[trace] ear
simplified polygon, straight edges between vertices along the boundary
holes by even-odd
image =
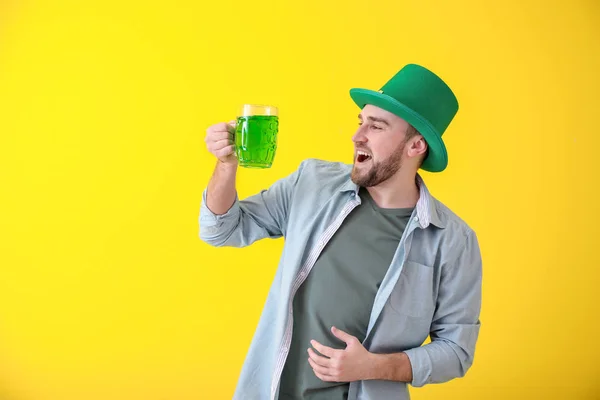
[[[414,139],[410,141],[408,148],[408,156],[412,158],[413,157],[418,157],[425,154],[427,150],[428,146],[425,140],[421,135],[416,135]]]

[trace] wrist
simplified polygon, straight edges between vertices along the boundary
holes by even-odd
[[[217,166],[220,168],[228,170],[237,170],[238,163],[236,162],[238,161],[223,161],[219,159],[217,159]]]
[[[372,353],[373,357],[371,362],[372,367],[369,374],[371,379],[378,380],[385,380],[401,382],[412,382],[412,368],[407,354],[403,352],[399,353],[385,354],[376,354]]]
[[[236,176],[237,172],[238,165],[237,162],[227,162],[219,160],[217,160],[217,164],[216,169],[217,170],[219,175],[230,179]]]

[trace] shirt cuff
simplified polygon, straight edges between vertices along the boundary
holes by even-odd
[[[208,227],[217,227],[221,225],[224,221],[237,218],[240,211],[238,195],[236,191],[236,194],[234,203],[226,213],[222,214],[216,214],[211,211],[206,204],[207,192],[207,188],[203,190],[201,206],[200,215],[200,222],[203,226]]]
[[[412,370],[413,380],[409,383],[415,387],[421,387],[431,382],[432,370],[432,363],[427,350],[423,347],[417,347],[419,348],[410,349],[403,352],[409,357]]]

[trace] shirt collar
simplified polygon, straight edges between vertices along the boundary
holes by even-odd
[[[418,173],[416,176],[416,183],[419,190],[419,198],[416,205],[417,218],[421,228],[426,228],[431,224],[443,229],[446,225],[442,219],[436,205],[436,201],[430,193],[424,181]],[[353,191],[357,196],[360,187],[357,185],[349,178],[340,188],[340,192]]]

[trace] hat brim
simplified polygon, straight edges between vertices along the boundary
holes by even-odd
[[[428,145],[429,152],[427,157],[423,162],[421,169],[431,172],[441,172],[447,167],[448,161],[447,151],[444,143],[436,129],[424,118],[416,112],[390,96],[374,91],[366,89],[355,88],[350,90],[350,95],[352,99],[361,109],[367,104],[371,104],[399,116],[413,126],[424,138]]]

